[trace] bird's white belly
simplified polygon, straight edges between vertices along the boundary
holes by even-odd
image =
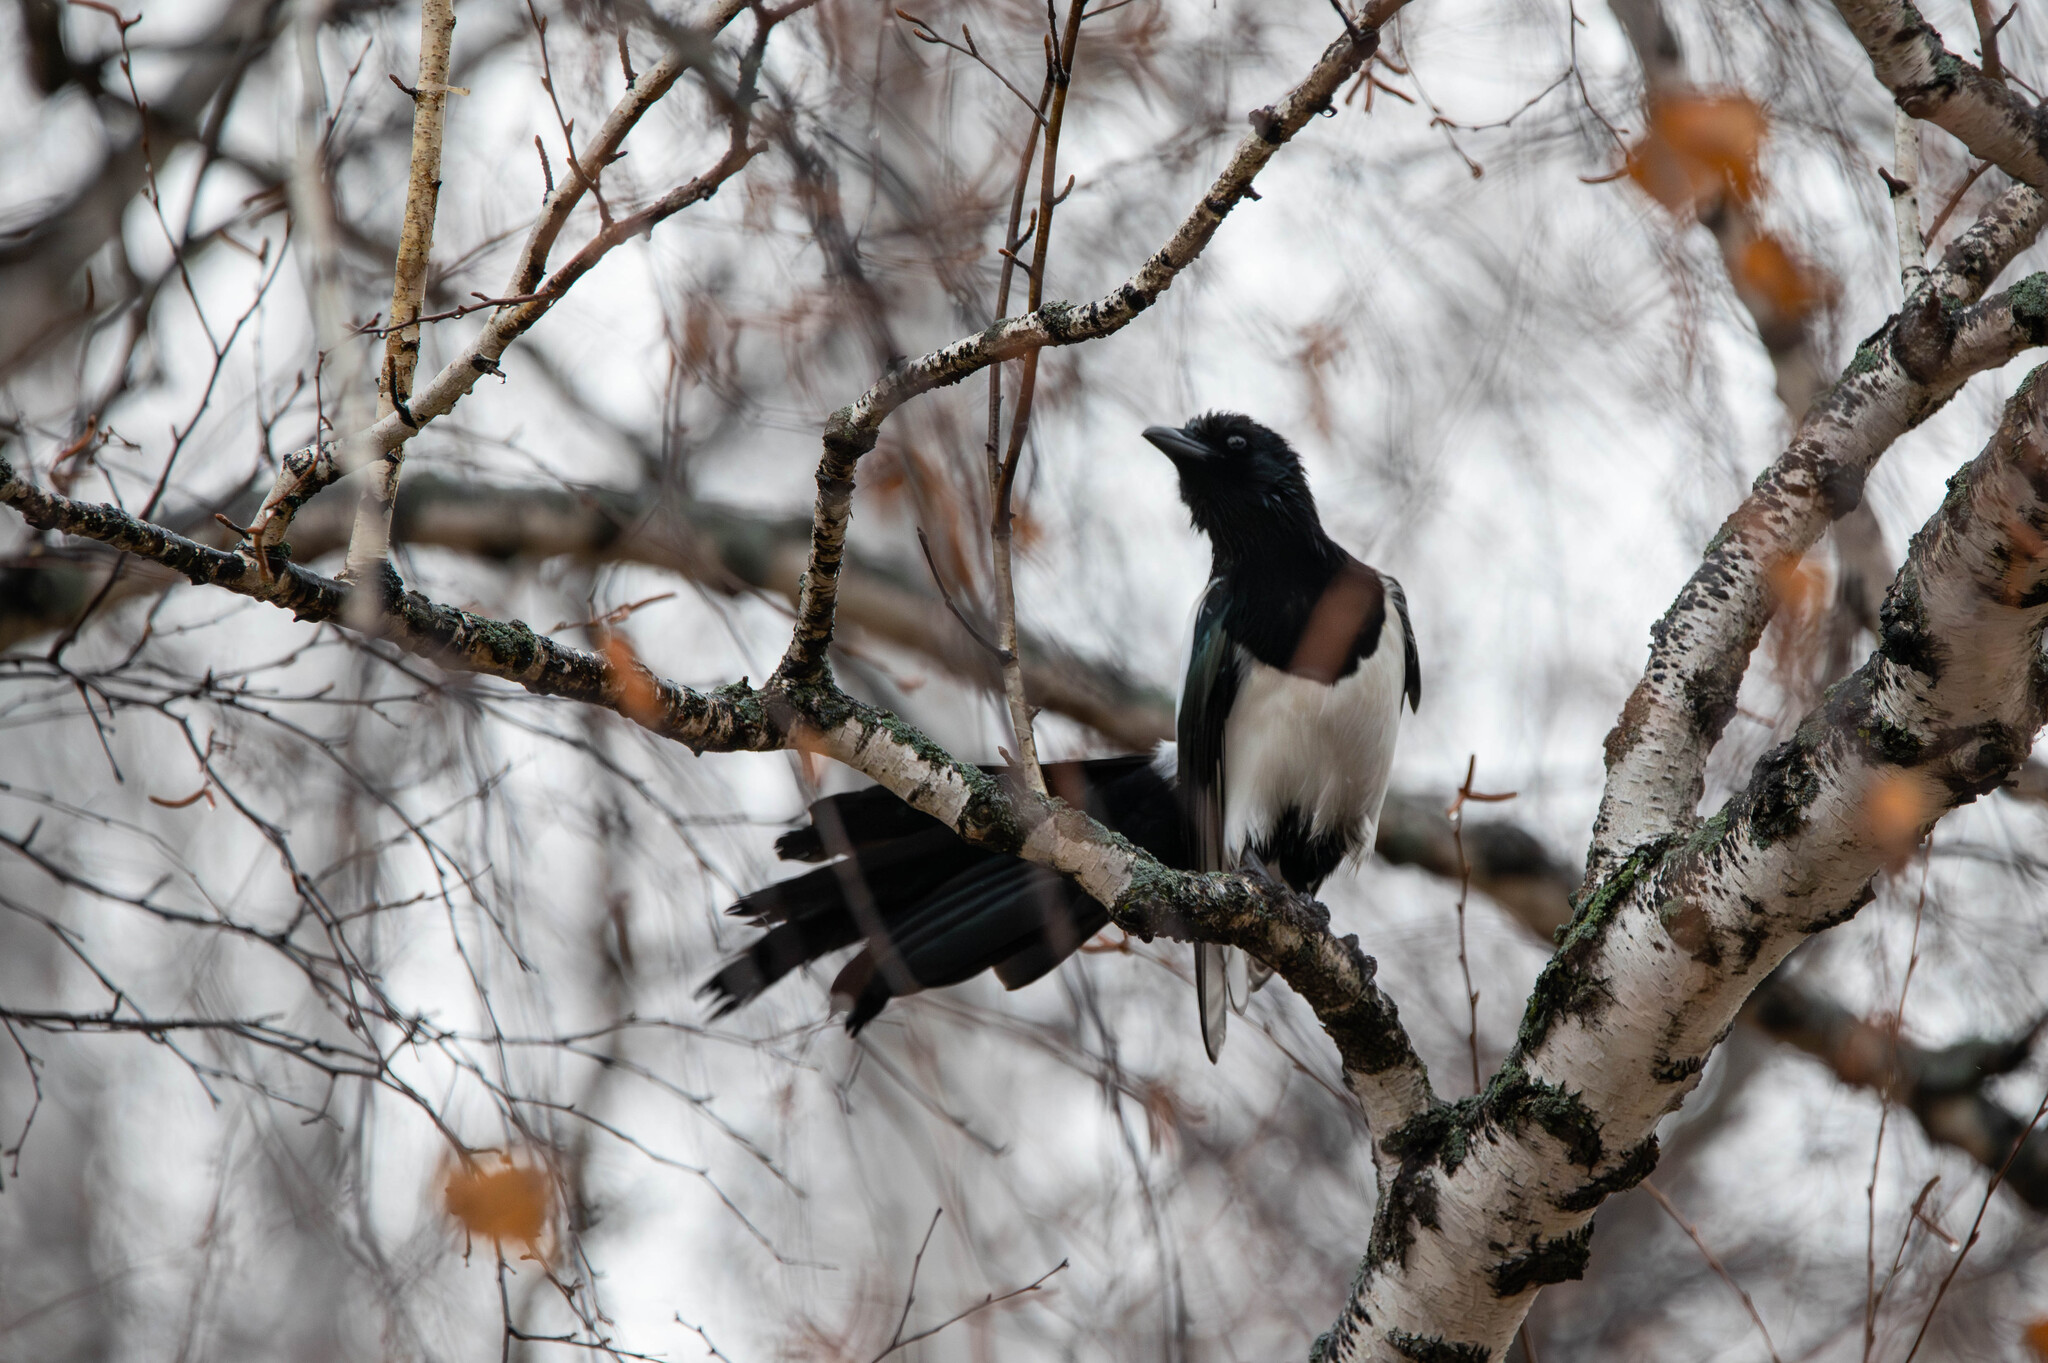
[[[1233,862],[1247,846],[1259,844],[1289,807],[1308,817],[1315,833],[1355,831],[1354,852],[1371,848],[1387,787],[1397,736],[1403,691],[1405,659],[1398,614],[1390,611],[1375,651],[1349,675],[1330,685],[1275,669],[1241,653],[1241,684],[1224,730],[1224,829],[1226,849]]]

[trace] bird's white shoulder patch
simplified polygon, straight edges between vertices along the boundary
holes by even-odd
[[[1233,859],[1267,835],[1289,807],[1310,817],[1315,832],[1353,832],[1355,853],[1371,849],[1386,791],[1397,738],[1405,677],[1405,645],[1398,612],[1389,611],[1375,650],[1349,675],[1329,685],[1270,667],[1240,651],[1241,681],[1224,732],[1225,848]]]
[[[1172,740],[1161,740],[1154,749],[1150,764],[1155,773],[1171,785],[1177,778],[1178,764],[1177,743]]]

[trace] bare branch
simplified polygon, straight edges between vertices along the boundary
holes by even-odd
[[[1875,73],[1904,112],[1942,127],[1969,148],[1973,155],[1997,164],[2015,179],[2038,189],[2048,190],[2048,162],[2037,134],[2037,108],[2002,80],[1960,59],[1945,48],[1941,35],[1910,5],[1897,0],[1836,0],[1837,10],[1870,57]],[[1987,61],[1994,60],[1995,46],[1987,49]]]
[[[1276,105],[1253,111],[1254,133],[1243,139],[1208,193],[1167,242],[1129,280],[1101,298],[1079,307],[1055,302],[903,363],[828,420],[819,470],[812,551],[800,595],[796,629],[778,674],[797,680],[813,679],[823,669],[830,640],[856,467],[861,456],[873,448],[883,421],[906,401],[935,388],[955,383],[987,366],[1049,346],[1074,344],[1115,333],[1146,309],[1204,249],[1227,214],[1249,194],[1255,175],[1315,113],[1330,105],[1334,92],[1369,58],[1372,49],[1345,34],[1327,48],[1311,72]],[[1406,0],[1379,0],[1366,17],[1366,34],[1375,42],[1378,29]]]
[[[1647,841],[1691,828],[1702,791],[1705,758],[1734,712],[1736,690],[1771,612],[1770,571],[1809,548],[1830,522],[1857,504],[1867,472],[1894,440],[1940,409],[1968,378],[2048,339],[2039,277],[1959,312],[2040,230],[2044,201],[2030,189],[2015,187],[1945,253],[1942,265],[1899,313],[1861,346],[1841,381],[1818,402],[1788,449],[1757,481],[1755,489],[1716,535],[1702,563],[1653,632],[1650,662],[1607,742],[1608,777],[1588,862],[1589,883],[1604,879]]]
[[[172,568],[190,579],[289,609],[299,618],[364,631],[446,668],[500,678],[535,693],[598,705],[697,752],[804,748],[861,771],[973,843],[1053,866],[1105,904],[1118,925],[1139,936],[1199,937],[1245,948],[1270,964],[1309,1002],[1342,1056],[1347,1078],[1375,1130],[1391,1131],[1435,1103],[1426,1072],[1354,935],[1338,939],[1321,904],[1243,875],[1198,875],[1171,870],[1075,809],[1003,783],[953,758],[899,718],[848,698],[828,681],[773,679],[762,689],[737,681],[707,694],[654,675],[636,661],[587,652],[540,635],[521,622],[499,622],[404,591],[391,573],[372,584],[342,584],[276,558],[267,581],[247,553],[215,550],[106,506],[91,506],[35,488],[0,459],[0,499],[36,527],[92,539]]]

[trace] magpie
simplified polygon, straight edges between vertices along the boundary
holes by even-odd
[[[1297,457],[1282,438],[1245,417],[1220,413],[1144,434],[1180,468],[1182,499],[1213,547],[1214,568],[1198,614],[1174,743],[1153,754],[1046,764],[1047,788],[1177,870],[1249,870],[1311,893],[1342,861],[1372,847],[1403,697],[1419,701],[1419,669],[1400,586],[1350,557],[1323,533]],[[792,970],[859,943],[829,989],[856,1034],[892,999],[965,981],[986,970],[1012,990],[1043,977],[1107,924],[1107,912],[1074,882],[1041,865],[976,847],[879,786],[821,798],[809,807],[809,824],[777,839],[778,856],[820,868],[748,894],[727,911],[766,930],[700,988],[718,1017],[752,1000]],[[1201,945],[1195,958],[1205,1045],[1213,1061],[1222,1045],[1231,976],[1241,1008],[1250,980],[1238,953]]]
[[[1324,532],[1299,457],[1281,436],[1241,414],[1214,411],[1177,428],[1150,426],[1143,436],[1174,463],[1191,522],[1211,541],[1212,573],[1198,610],[1177,714],[1178,792],[1193,870],[1247,870],[1310,894],[1342,863],[1371,849],[1387,787],[1404,697],[1412,710],[1420,701],[1420,664],[1403,592],[1395,580],[1355,559]],[[1195,949],[1197,995],[1204,1045],[1213,1062],[1221,1051],[1230,1010],[1243,1011],[1252,984],[1243,957],[1236,950],[1202,942]]]

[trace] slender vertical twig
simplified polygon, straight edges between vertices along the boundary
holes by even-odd
[[[1918,947],[1924,916],[1930,866],[1931,840],[1922,839],[1922,876],[1915,911],[1909,957],[1897,1002],[1889,1020],[1885,1083],[1879,1087],[1881,1105],[1866,1196],[1866,1301],[1862,1363],[1872,1363],[1876,1345],[1876,1320],[1881,1294],[1876,1281],[1875,1263],[1876,1191],[1893,1093],[1900,1083],[1899,1060],[1904,1008],[1919,958]]]
[[[1456,905],[1459,959],[1469,1015],[1468,1041],[1473,1089],[1476,1094],[1482,1086],[1478,1047],[1477,1005],[1480,995],[1473,983],[1467,946],[1466,913],[1470,884],[1470,868],[1462,838],[1463,808],[1468,802],[1497,803],[1515,798],[1516,792],[1485,794],[1473,790],[1477,753],[1468,757],[1468,770],[1453,803],[1445,812],[1451,823],[1459,875],[1459,893]]]
[[[1055,94],[1055,65],[1048,61],[1044,83],[1027,132],[1013,187],[1012,201],[1006,226],[994,313],[997,320],[1006,314],[1023,238],[1019,235],[1031,169],[1036,159],[1041,128],[1047,126],[1046,111]],[[1001,454],[1002,365],[989,367],[988,427],[985,448],[986,467],[991,503],[992,528],[1001,516],[998,500],[1003,483],[1003,460]],[[1005,607],[1014,632],[1014,599],[1010,585],[1008,537],[996,541],[992,530],[992,554],[997,566],[999,614]],[[1010,700],[1013,691],[1009,679],[1013,668],[1021,678],[1013,692],[1022,694],[1020,661],[1013,645],[1007,655],[999,642],[991,647],[1003,668],[1005,695],[1015,730],[1017,710]],[[1036,765],[1035,741],[1030,746],[1026,777],[1042,789],[1042,774]],[[1024,757],[1024,740],[1018,740],[1020,762]],[[1036,234],[1038,223],[1034,212],[1031,231]]]
[[[1047,790],[1037,757],[1029,701],[1024,687],[1022,661],[1019,651],[1013,576],[1013,492],[1035,394],[1039,350],[1033,349],[1024,356],[1006,451],[999,467],[991,467],[991,541],[999,647],[1003,652],[1004,689],[1016,746],[1015,763],[1032,789],[1043,795]],[[1027,307],[1034,312],[1041,304],[1053,213],[1063,194],[1057,190],[1057,153],[1085,0],[1071,0],[1062,33],[1046,37],[1050,97],[1044,117],[1044,149],[1040,159],[1040,196],[1034,227],[1032,263],[1028,270]],[[999,415],[1000,390],[992,387],[991,420]],[[1015,244],[1006,253],[1005,272],[1014,265]],[[1011,235],[1014,243],[1016,213],[1013,209]]]
[[[424,295],[438,203],[452,33],[455,23],[453,0],[422,0],[417,86],[407,90],[414,103],[412,149],[403,225],[394,270],[389,322],[378,386],[378,417],[395,412],[413,426],[408,406],[420,348],[419,316]],[[347,554],[347,575],[352,581],[366,582],[378,563],[388,558],[392,516],[404,451],[402,443],[377,462],[366,477]]]
[[[2042,1099],[2031,1119],[2015,1140],[2006,1158],[1988,1182],[1969,1233],[1958,1250],[1931,1303],[1903,1363],[1911,1363],[1918,1352],[1939,1306],[1960,1270],[1964,1260],[1980,1238],[1982,1224],[1991,1199],[2035,1130],[2048,1115],[2048,1091],[2044,1091]]]
[[[1921,141],[1918,120],[1904,110],[1895,110],[1895,173],[1886,180],[1892,196],[1901,276],[1905,294],[1910,297],[1928,274],[1924,264],[1926,245],[1922,232],[1919,206]]]

